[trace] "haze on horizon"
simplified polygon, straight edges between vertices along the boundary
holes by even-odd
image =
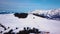
[[[40,9],[44,10],[55,9],[60,8],[60,0],[0,0],[0,11],[6,11],[19,12],[26,12],[35,10]]]

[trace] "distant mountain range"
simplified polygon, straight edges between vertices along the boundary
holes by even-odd
[[[47,10],[35,10],[31,12],[28,12],[34,14],[34,15],[38,15],[37,14],[46,18],[53,19],[55,19],[60,20],[60,7],[59,9],[55,9]],[[14,12],[10,11],[12,12],[8,11],[0,11],[0,14],[7,14],[16,13],[20,13],[18,12]]]
[[[15,12],[10,11],[12,12],[8,11],[0,11],[0,14],[10,14]]]

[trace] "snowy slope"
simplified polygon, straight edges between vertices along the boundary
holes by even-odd
[[[60,21],[52,20],[47,19],[36,16],[32,14],[28,14],[27,18],[20,18],[20,19],[16,17],[12,14],[0,14],[0,23],[6,27],[6,28],[9,27],[10,27],[11,30],[11,28],[14,29],[17,27],[20,29],[14,31],[16,31],[16,32],[23,29],[23,27],[29,27],[33,28],[34,27],[40,29],[40,31],[49,31],[50,33],[51,34],[60,34]],[[1,28],[0,28],[1,31],[3,29]],[[35,19],[32,18],[35,17]]]

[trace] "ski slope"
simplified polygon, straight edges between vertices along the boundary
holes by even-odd
[[[51,33],[49,34],[60,34],[60,21],[56,20],[53,20],[40,17],[36,16],[32,14],[28,14],[27,18],[19,18],[14,16],[14,14],[0,14],[0,23],[6,27],[6,28],[10,27],[10,29],[15,29],[17,26],[18,28],[18,30],[14,30],[14,32],[18,32],[18,31],[23,29],[25,27],[29,27],[33,28],[33,27],[37,28],[41,31],[47,31]],[[5,32],[3,29],[3,28],[0,27],[0,31],[4,31]],[[5,31],[9,31],[9,29],[7,30]]]

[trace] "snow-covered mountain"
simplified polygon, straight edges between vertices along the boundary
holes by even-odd
[[[47,18],[51,19],[60,20],[60,9],[54,9],[50,10],[37,10],[30,12],[33,13],[45,16]]]

